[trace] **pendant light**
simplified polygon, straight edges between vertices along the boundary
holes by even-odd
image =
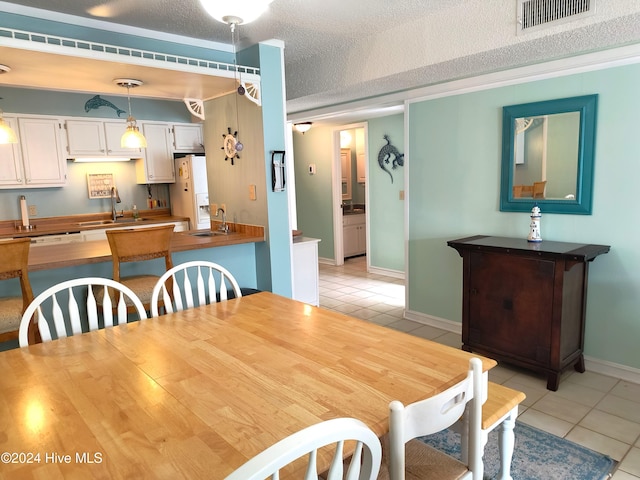
[[[268,6],[273,0],[236,0],[232,2],[225,2],[218,0],[200,0],[200,2],[207,13],[215,19],[223,23],[237,25],[250,23],[255,20],[266,11]]]
[[[14,131],[10,126],[4,119],[2,109],[0,109],[0,144],[11,144],[18,143],[18,138]],[[5,65],[0,65],[0,74],[8,73],[12,69]]]
[[[117,85],[127,88],[128,111],[127,126],[125,131],[121,138],[121,148],[147,148],[147,142],[144,136],[140,132],[135,119],[132,115],[130,97],[130,88],[134,88],[142,85],[144,83],[139,80],[123,78],[113,80]]]
[[[239,115],[238,96],[241,96],[245,94],[245,90],[242,85],[242,81],[237,79],[236,77],[238,73],[237,58],[235,35],[235,26],[242,22],[242,19],[238,19],[238,17],[234,17],[228,20],[228,24],[230,27],[234,58],[234,85],[238,83],[237,92],[235,96],[236,118],[236,123],[238,130],[240,129],[239,120]],[[244,147],[243,143],[236,136],[236,142],[235,149],[238,151],[242,151]]]
[[[4,120],[2,111],[0,108],[0,144],[13,144],[18,143],[18,139],[15,133],[8,123]]]

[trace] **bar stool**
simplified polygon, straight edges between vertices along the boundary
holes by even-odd
[[[13,296],[0,298],[0,342],[17,339],[22,315],[34,298],[28,275],[28,256],[31,242],[29,238],[23,238],[12,240],[0,241],[0,280],[19,278],[22,296]]]
[[[149,311],[153,289],[161,275],[140,274],[129,276],[121,276],[121,264],[127,262],[140,262],[164,258],[165,271],[173,267],[170,249],[171,241],[175,225],[162,225],[162,226],[131,229],[108,229],[106,234],[111,250],[113,266],[113,280],[120,282],[132,290],[143,303],[145,310]],[[135,312],[135,307],[127,302],[129,312]]]

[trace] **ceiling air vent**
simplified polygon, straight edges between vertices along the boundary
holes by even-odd
[[[528,32],[542,27],[554,25],[583,18],[594,14],[596,0],[518,0],[518,34]]]

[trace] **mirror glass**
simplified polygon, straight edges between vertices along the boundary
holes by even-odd
[[[502,211],[530,211],[536,202],[544,213],[564,213],[587,214],[591,213],[597,95],[584,96],[503,107],[503,150],[500,207]]]

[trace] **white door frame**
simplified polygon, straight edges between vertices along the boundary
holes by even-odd
[[[339,266],[344,264],[343,214],[341,206],[342,204],[342,194],[340,142],[340,132],[344,130],[349,130],[359,128],[364,128],[365,171],[367,179],[369,174],[368,169],[368,122],[359,122],[359,123],[337,126],[333,130],[333,148],[332,187],[333,205],[334,249],[335,265]],[[370,248],[369,243],[369,209],[365,206],[366,232],[366,252],[368,253]],[[369,182],[365,182],[365,204],[369,206]],[[369,270],[369,255],[367,255],[367,270]]]

